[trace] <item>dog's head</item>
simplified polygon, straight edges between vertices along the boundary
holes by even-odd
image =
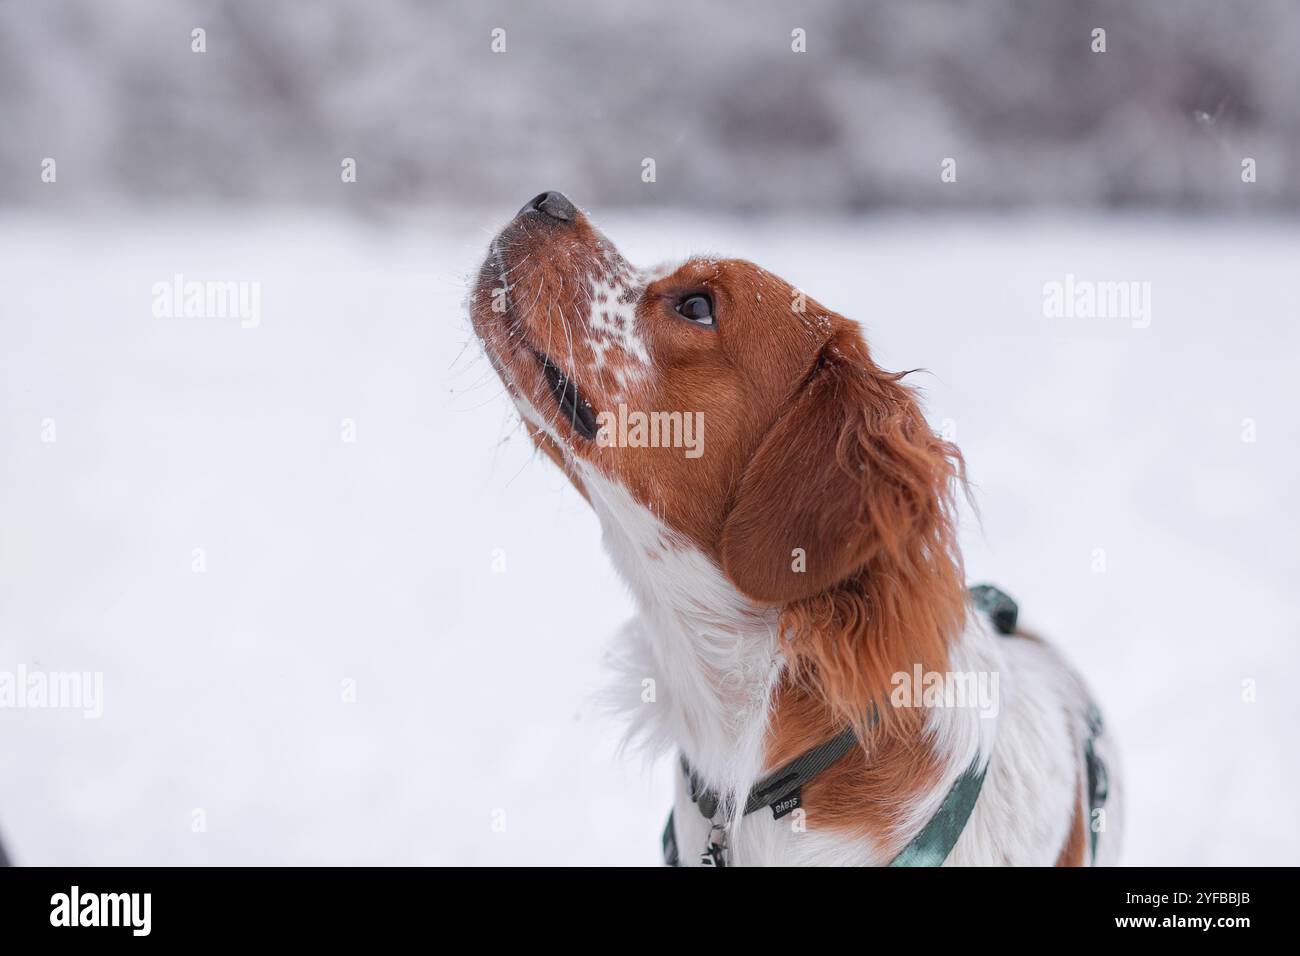
[[[820,305],[784,280],[747,261],[696,256],[675,267],[639,270],[561,193],[547,192],[527,204],[493,241],[471,301],[473,325],[540,445],[583,490],[582,472],[594,468],[712,559],[743,594],[759,603],[784,605],[827,592],[874,564],[892,575],[918,575],[922,565],[948,556],[951,539],[948,511],[956,451],[931,432],[910,389],[874,363],[857,324]]]

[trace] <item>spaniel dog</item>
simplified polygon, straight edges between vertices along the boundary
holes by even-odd
[[[961,454],[928,426],[911,387],[875,363],[860,327],[750,261],[702,257],[650,270],[635,269],[566,197],[552,190],[529,202],[492,242],[468,302],[473,326],[538,446],[562,470],[598,515],[607,552],[631,590],[640,614],[620,633],[619,667],[634,734],[679,755],[675,803],[663,840],[668,863],[719,865],[1085,865],[1115,858],[1120,828],[1115,753],[1085,686],[1051,645],[1015,627],[1015,604],[993,588],[967,589],[955,533],[954,494],[965,483]]]

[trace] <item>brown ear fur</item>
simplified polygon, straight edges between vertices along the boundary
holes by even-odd
[[[721,538],[720,555],[724,571],[743,593],[756,600],[784,605],[780,620],[795,677],[811,678],[834,711],[865,734],[873,701],[884,724],[890,723],[887,703],[891,675],[920,663],[926,671],[945,669],[948,643],[960,629],[966,612],[963,574],[955,540],[952,492],[963,471],[959,451],[931,431],[910,388],[874,365],[856,327],[839,331],[822,351],[817,368],[749,462]],[[806,552],[806,571],[794,570],[796,547]]]

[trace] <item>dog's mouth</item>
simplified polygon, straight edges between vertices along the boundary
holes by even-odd
[[[548,357],[539,351],[534,351],[548,385],[557,404],[562,418],[567,421],[576,433],[586,440],[594,440],[597,434],[596,414],[591,404],[583,395],[575,383]]]
[[[517,335],[539,365],[559,411],[560,417],[567,422],[576,434],[586,441],[594,441],[598,431],[595,410],[576,384],[557,363],[540,350],[527,343],[527,333],[515,313],[511,286],[505,281],[510,269],[503,240],[498,236],[490,245],[488,258],[485,264],[483,283],[491,283],[488,293],[494,297],[493,312],[503,316],[512,336]]]

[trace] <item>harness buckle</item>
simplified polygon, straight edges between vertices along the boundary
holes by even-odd
[[[710,828],[705,848],[700,857],[700,866],[723,867],[727,866],[725,854],[727,847],[726,838],[727,832],[725,824],[713,824]]]

